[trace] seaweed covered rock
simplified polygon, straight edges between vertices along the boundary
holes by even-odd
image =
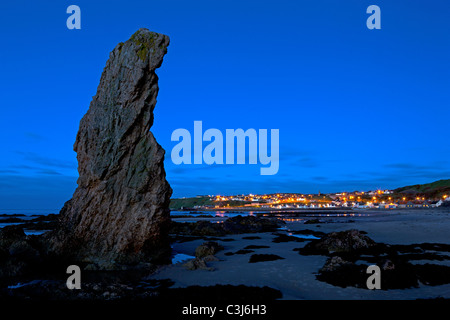
[[[215,269],[207,266],[206,261],[205,259],[197,258],[196,258],[188,261],[184,264],[183,265],[187,270],[191,270],[191,271],[200,269],[201,270],[213,271]]]
[[[0,230],[0,286],[10,281],[12,278],[25,275],[31,271],[40,267],[41,257],[40,247],[38,242],[33,241],[30,237],[26,236],[21,227],[12,225],[14,226],[7,226]]]
[[[224,221],[223,225],[223,229],[228,233],[234,234],[245,233],[270,232],[274,231],[278,228],[281,223],[279,220],[273,219],[261,218],[253,216],[244,216],[238,215],[238,216],[230,218]]]
[[[207,221],[190,222],[182,223],[172,222],[170,233],[181,235],[204,236],[224,236],[228,234],[239,234],[248,233],[269,232],[274,231],[284,222],[275,219],[261,218],[253,216],[248,216],[244,217],[240,216],[229,218],[222,223],[214,223]]]
[[[337,252],[338,253],[347,253],[355,251],[367,249],[376,246],[376,242],[367,236],[363,232],[353,229],[345,231],[337,232],[333,232],[325,235],[319,240],[314,240],[307,244],[300,252],[304,254],[329,254]]]
[[[24,232],[22,227],[14,225],[9,225],[11,226],[6,226],[1,229],[0,230],[0,248],[4,249],[5,250],[9,250],[9,247],[13,244],[19,241],[22,241],[26,239],[26,236]]]
[[[337,270],[345,266],[351,266],[353,263],[345,260],[338,256],[334,256],[330,258],[329,258],[324,265],[320,270],[320,272],[332,272]]]
[[[190,260],[184,264],[184,267],[189,270],[195,270],[200,269],[205,270],[212,271],[215,269],[208,266],[206,262],[216,261],[220,260],[214,255],[219,251],[223,250],[223,246],[214,241],[206,241],[196,248],[195,253],[195,259]]]
[[[250,257],[249,262],[250,263],[263,262],[268,261],[272,261],[284,259],[284,258],[274,254],[254,254]]]
[[[195,252],[195,256],[198,258],[202,258],[210,255],[214,255],[218,252],[222,250],[223,250],[223,246],[214,241],[207,241],[202,244],[196,248]]]
[[[381,243],[376,243],[362,232],[354,230],[335,232],[325,235],[322,239],[313,241],[302,248],[294,249],[302,254],[317,254],[330,256],[317,275],[317,279],[336,286],[345,287],[351,286],[367,289],[367,269],[369,265],[377,265],[381,271],[381,290],[413,288],[419,287],[419,284],[426,285],[440,285],[450,283],[450,267],[445,265],[431,264],[415,264],[414,260],[422,261],[433,260],[443,261],[449,259],[445,253],[450,252],[450,248],[447,244],[430,243],[403,245],[388,245]]]

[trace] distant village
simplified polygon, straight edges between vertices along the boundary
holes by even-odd
[[[439,207],[446,204],[450,204],[450,198],[446,195],[441,196],[439,199],[414,196],[396,193],[392,190],[373,190],[375,191],[361,192],[356,191],[350,192],[320,194],[299,194],[283,193],[259,195],[242,195],[222,196],[220,195],[208,196],[210,200],[208,204],[194,206],[192,209],[216,209],[239,208],[278,209],[319,209],[334,208],[389,209],[414,208],[432,208]]]

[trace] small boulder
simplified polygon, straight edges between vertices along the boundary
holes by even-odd
[[[381,265],[381,269],[385,271],[390,270],[395,270],[395,264],[390,259],[386,259],[382,261]]]
[[[9,254],[13,257],[26,261],[35,259],[39,257],[39,252],[30,245],[27,241],[22,240],[20,241],[15,242],[9,246]]]
[[[212,271],[215,269],[211,267],[208,267],[206,263],[213,261],[218,261],[219,259],[213,255],[222,250],[223,250],[223,246],[214,241],[207,241],[202,244],[196,248],[195,253],[196,258],[188,261],[183,266],[189,270],[196,270],[198,269]]]
[[[212,255],[209,255],[202,258],[202,260],[204,260],[206,262],[219,261],[219,260],[216,256]]]
[[[320,272],[333,272],[340,268],[345,267],[343,266],[348,266],[352,265],[352,263],[345,260],[338,256],[334,256],[330,258],[329,258],[324,265],[320,270]]]
[[[307,244],[301,252],[301,253],[306,254],[328,254],[336,252],[345,253],[351,253],[358,250],[367,249],[372,247],[376,245],[376,242],[364,234],[360,231],[354,229],[345,231],[337,232],[333,232],[325,235],[319,240],[314,240]]]
[[[199,221],[194,224],[193,230],[191,231],[192,235],[203,236],[223,236],[225,235],[225,231],[223,229],[221,224],[212,223],[208,221]]]
[[[215,269],[211,267],[207,267],[205,259],[200,258],[196,258],[191,260],[182,265],[187,269],[190,270],[195,270],[199,269],[203,270],[212,271]]]
[[[218,251],[223,250],[223,246],[214,241],[209,241],[205,242],[196,248],[195,252],[195,256],[198,258],[203,258],[207,256],[214,256]]]
[[[279,227],[282,222],[278,220],[274,219],[261,218],[253,216],[244,216],[239,215],[231,218],[229,218],[223,222],[223,228],[226,232],[231,234],[250,233],[268,232],[275,231]]]
[[[9,247],[14,243],[25,240],[26,236],[22,228],[22,227],[15,225],[12,225],[8,226],[3,227],[5,228],[0,229],[0,248],[5,250],[9,250]]]

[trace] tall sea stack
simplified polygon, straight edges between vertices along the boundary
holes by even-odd
[[[78,185],[71,200],[67,201],[60,213],[59,227],[49,236],[50,244],[50,253],[65,257],[71,261],[84,264],[90,269],[114,270],[166,260],[170,251],[168,237],[169,219],[169,203],[172,190],[166,180],[163,162],[165,153],[150,131],[154,118],[153,112],[158,92],[158,78],[154,71],[161,66],[169,44],[169,37],[140,28],[127,42],[118,44],[111,53],[102,74],[97,92],[81,122],[74,146],[77,155],[79,176]]]

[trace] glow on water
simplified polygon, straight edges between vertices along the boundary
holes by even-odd
[[[303,239],[321,239],[312,235],[298,234],[288,233],[289,236],[295,237]]]
[[[182,263],[183,262],[194,259],[195,257],[193,256],[181,253],[178,253],[174,255],[172,259],[172,264]]]

